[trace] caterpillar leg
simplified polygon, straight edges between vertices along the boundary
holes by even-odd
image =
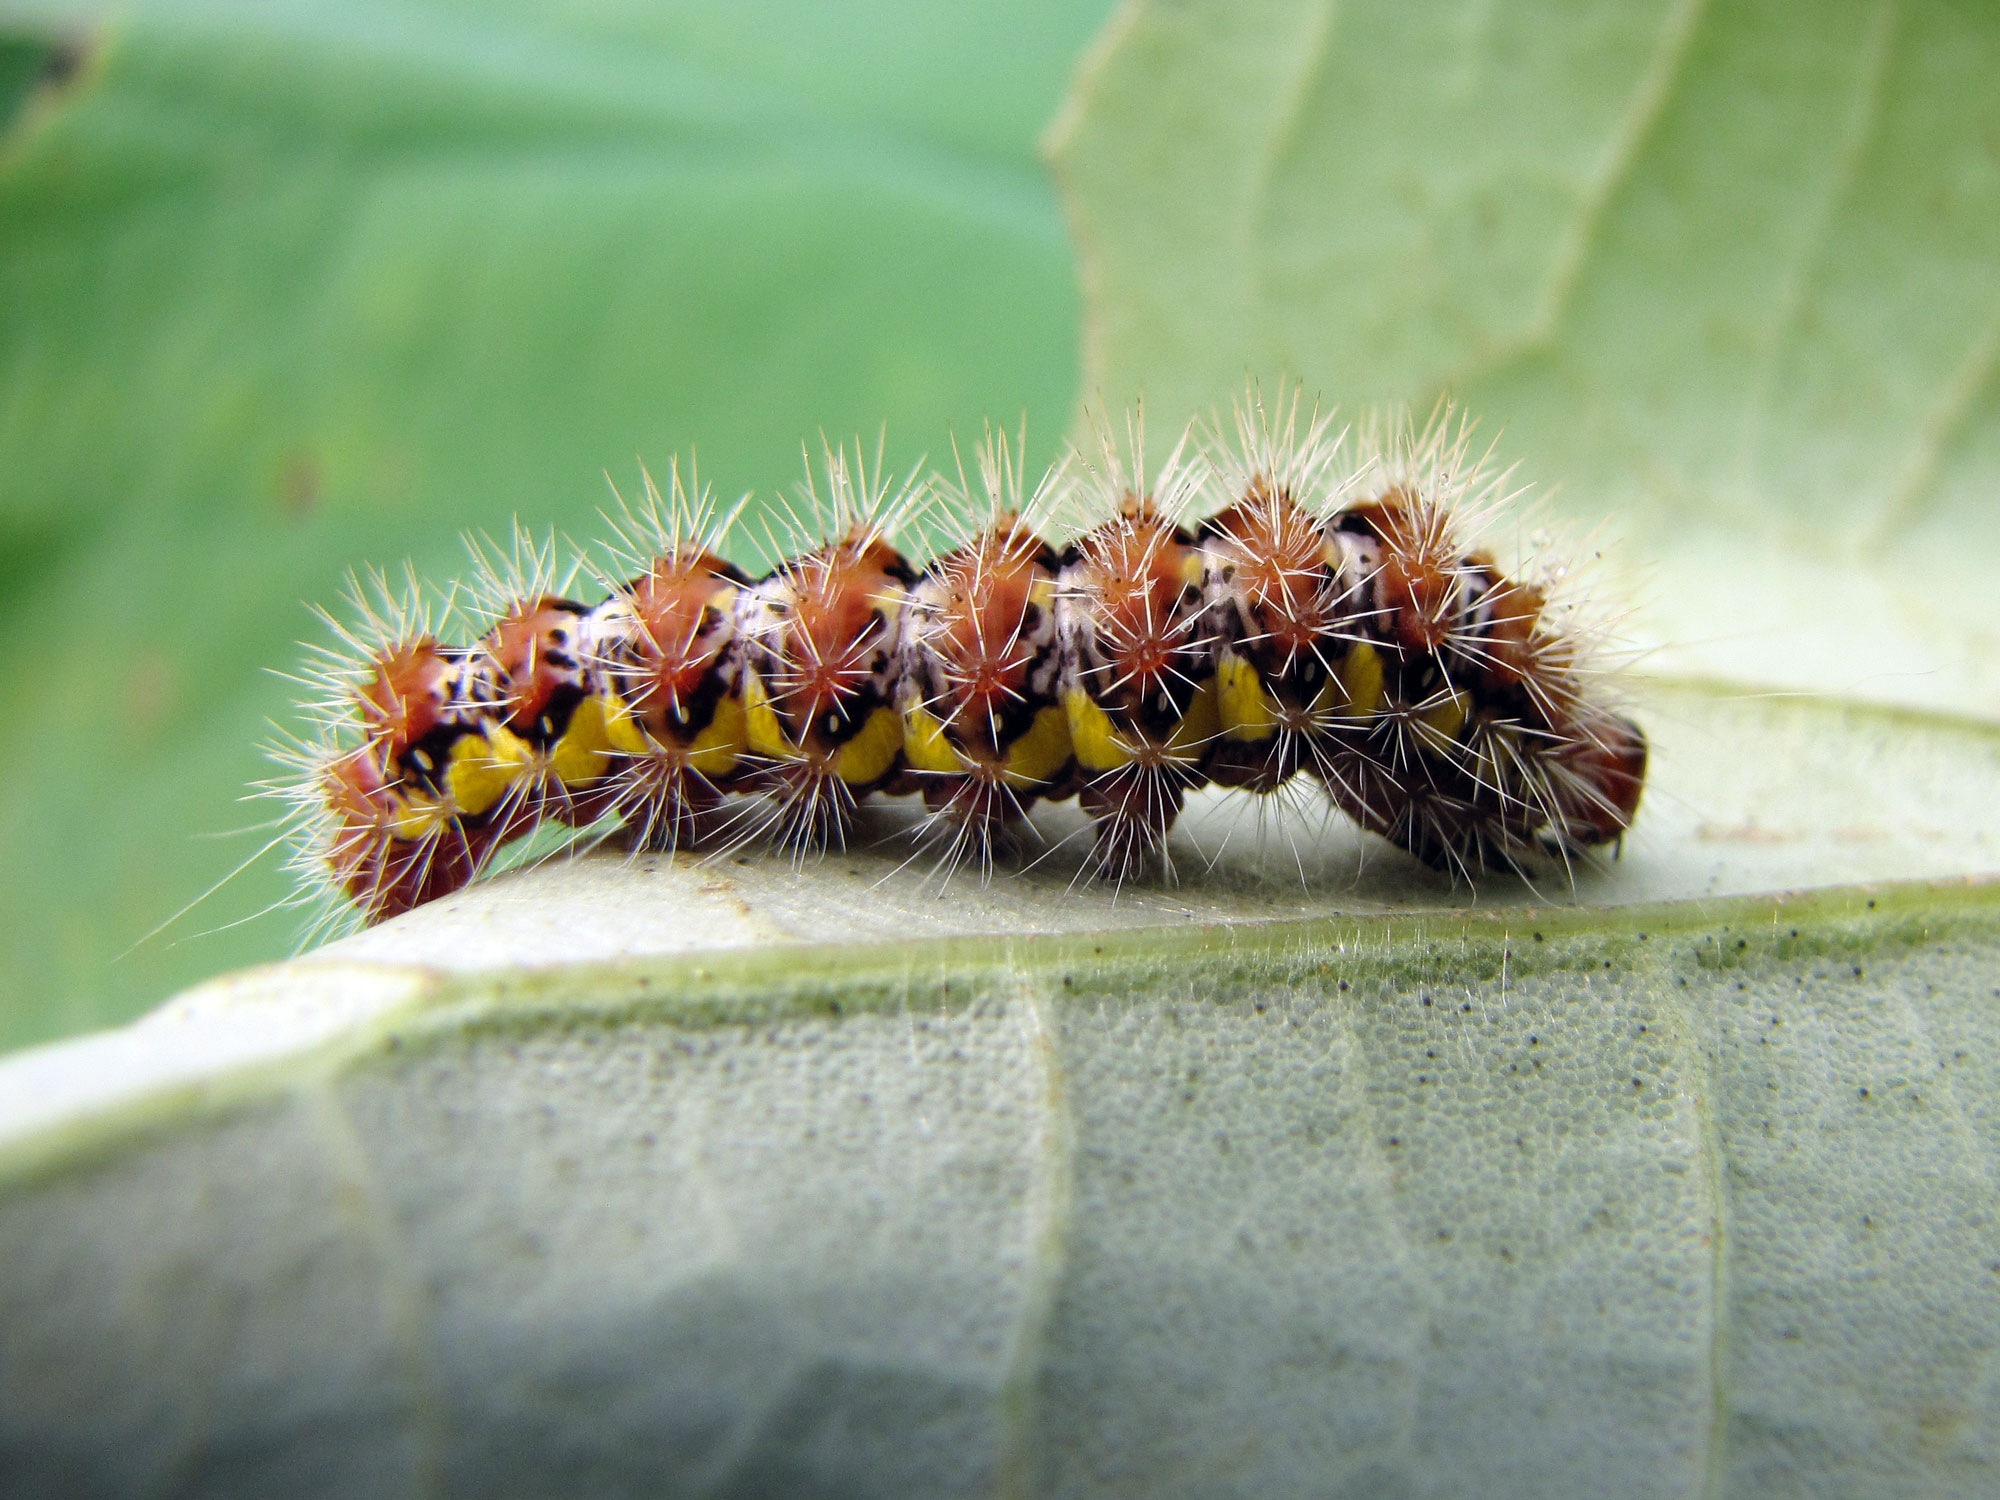
[[[1092,868],[1098,877],[1119,886],[1161,868],[1165,861],[1165,842],[1184,805],[1191,778],[1155,768],[1134,765],[1087,780],[1079,790],[1079,805],[1093,822]]]

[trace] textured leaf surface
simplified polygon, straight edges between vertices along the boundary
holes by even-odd
[[[950,433],[1029,413],[1040,451],[1052,451],[1070,415],[1076,319],[1072,261],[1032,144],[1102,7],[1056,0],[995,15],[924,3],[619,6],[284,3],[153,5],[98,23],[99,7],[40,7],[9,30],[72,36],[71,69],[33,96],[0,146],[0,622],[16,643],[0,667],[11,730],[0,756],[0,864],[19,872],[0,948],[0,1047],[119,1020],[205,974],[287,951],[285,917],[117,957],[257,848],[262,809],[239,804],[271,719],[286,720],[296,641],[315,630],[300,601],[332,601],[349,566],[414,558],[436,576],[462,573],[461,528],[503,531],[513,518],[594,538],[607,474],[630,493],[638,467],[693,448],[722,494],[790,485],[804,437],[887,430],[892,464],[946,451]],[[226,928],[285,894],[268,859],[172,929],[169,940]],[[0,55],[0,87],[45,54],[32,46]]]
[[[1340,888],[1235,847],[1186,892],[1068,891],[1056,870],[941,899],[891,846],[798,872],[768,860],[588,860],[505,875],[292,964],[215,981],[129,1028],[0,1062],[0,1469],[24,1492],[373,1494],[1364,1495],[1598,1496],[1612,1471],[1626,1495],[1974,1494],[2000,1481],[2000,1256],[1993,1235],[2000,1110],[2000,909],[1990,883],[1882,885],[1787,897],[1736,895],[1811,864],[1842,880],[1937,869],[1939,839],[1908,815],[2000,743],[1983,727],[1679,690],[1648,703],[1650,718],[1753,748],[1733,785],[1664,782],[1621,867],[1565,908],[1521,887],[1441,910],[1429,878],[1385,854]],[[1837,716],[1881,774],[1849,784],[1796,774]],[[2000,833],[1992,808],[1960,836],[1992,850]]]
[[[1622,560],[1643,576],[1641,630],[1675,670],[2000,715],[2000,602],[1985,575],[2000,532],[2000,90],[2000,11],[1948,4],[1841,3],[1798,9],[1680,0],[1408,6],[1389,0],[1129,0],[1105,37],[1051,139],[1083,265],[1086,387],[1118,402],[1141,390],[1171,420],[1208,407],[1248,371],[1270,380],[1287,373],[1342,406],[1458,395],[1567,516],[1616,534]]]

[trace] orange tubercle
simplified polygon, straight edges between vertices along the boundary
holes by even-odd
[[[790,614],[774,647],[783,667],[772,691],[780,712],[798,728],[804,728],[862,690],[870,678],[875,657],[882,649],[882,604],[896,595],[909,571],[899,555],[871,529],[859,529],[846,538],[786,566],[784,570],[794,593]]]
[[[1023,696],[1027,671],[1037,655],[1028,627],[1034,588],[1052,581],[1054,559],[1046,545],[1015,518],[1007,515],[973,542],[942,559],[935,570],[949,592],[933,629],[925,634],[925,643],[944,660],[952,699],[946,718],[975,724],[1002,713]]]
[[[498,699],[507,711],[507,724],[519,732],[532,732],[545,715],[557,690],[577,683],[581,671],[576,652],[576,627],[584,606],[544,594],[522,604],[501,617],[485,635],[480,649],[494,676]]]
[[[1099,642],[1116,675],[1135,699],[1162,689],[1177,652],[1187,645],[1185,624],[1179,605],[1188,584],[1191,545],[1175,525],[1143,502],[1128,504],[1124,514],[1092,535],[1083,546],[1092,569]]]
[[[355,692],[362,729],[370,745],[391,761],[442,724],[452,701],[458,665],[433,637],[421,636],[385,648],[372,660],[373,675]]]
[[[1434,504],[1398,485],[1376,499],[1352,507],[1348,514],[1365,525],[1382,544],[1383,554],[1376,580],[1377,600],[1394,643],[1412,651],[1431,652],[1442,646],[1449,635],[1453,608],[1458,599],[1458,562],[1448,515]]]
[[[679,709],[693,697],[706,675],[712,670],[728,638],[724,617],[730,592],[744,581],[733,567],[704,550],[684,557],[663,556],[630,587],[632,610],[641,630],[636,645],[639,663],[633,706],[645,717],[658,717]]]
[[[1234,573],[1234,586],[1271,655],[1285,661],[1311,649],[1330,627],[1332,610],[1325,585],[1328,542],[1320,526],[1283,491],[1259,480],[1248,494],[1212,518],[1205,529],[1218,540]]]

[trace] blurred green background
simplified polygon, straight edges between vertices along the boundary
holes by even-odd
[[[1027,416],[1032,448],[1053,452],[1076,397],[1078,299],[1074,263],[1036,143],[1110,0],[1052,0],[986,8],[902,0],[570,5],[526,0],[386,5],[269,0],[258,4],[0,10],[0,599],[5,770],[0,782],[0,1048],[117,1022],[215,971],[287,954],[296,933],[275,857],[256,863],[155,939],[139,939],[258,848],[265,808],[240,801],[271,721],[287,717],[286,668],[350,565],[411,559],[434,577],[461,571],[460,532],[523,522],[591,539],[607,489],[692,448],[719,492],[776,491],[795,481],[802,438],[886,428],[892,464],[946,451],[951,433]]]

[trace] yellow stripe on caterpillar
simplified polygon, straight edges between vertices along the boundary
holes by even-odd
[[[1175,724],[1165,743],[1157,747],[1150,757],[1114,725],[1108,713],[1083,689],[1070,689],[1063,695],[1077,763],[1088,772],[1110,772],[1145,758],[1195,764],[1209,744],[1221,734],[1215,677],[1206,677],[1199,683],[1182,718]]]
[[[1107,712],[1082,688],[1072,688],[1064,692],[1064,708],[1071,735],[1075,758],[1085,770],[1099,772],[1116,770],[1135,760],[1135,753],[1113,724]]]
[[[1336,670],[1345,698],[1345,711],[1349,717],[1369,717],[1379,712],[1383,701],[1385,671],[1381,656],[1372,644],[1362,641],[1353,644]]]
[[[607,743],[611,749],[624,755],[640,755],[646,753],[649,747],[648,739],[625,699],[607,688],[602,691],[607,704],[605,715]]]
[[[527,773],[537,759],[533,747],[503,724],[489,723],[481,734],[462,735],[452,747],[445,777],[446,798],[465,816],[478,817],[492,810]]]
[[[692,740],[684,758],[687,768],[711,779],[730,775],[737,769],[747,745],[747,714],[742,699],[730,694],[717,701],[710,724]]]
[[[423,794],[411,796],[389,791],[399,810],[386,824],[391,838],[399,842],[414,843],[452,833],[455,829],[456,813],[446,800]]]
[[[1256,743],[1270,738],[1275,734],[1278,721],[1276,711],[1253,664],[1233,651],[1223,653],[1216,678],[1217,709],[1221,733],[1231,741]]]
[[[771,699],[760,678],[754,673],[747,673],[745,680],[746,741],[749,749],[760,756],[776,760],[796,759],[799,749],[786,735]]]
[[[1070,719],[1063,708],[1051,705],[1037,711],[1029,729],[1009,745],[1003,772],[1005,782],[1018,790],[1047,785],[1055,780],[1072,758],[1073,750]]]
[[[912,705],[903,711],[904,752],[912,769],[935,774],[961,774],[971,769],[969,763],[946,736],[943,723],[921,705]]]
[[[1046,786],[1055,780],[1073,756],[1069,719],[1063,707],[1047,706],[1037,712],[1028,728],[1007,747],[999,766],[1000,779],[1018,791]],[[941,720],[920,706],[912,706],[903,712],[903,751],[908,764],[917,771],[947,775],[976,775],[982,767],[949,740]]]
[[[1438,755],[1446,755],[1451,751],[1469,716],[1471,701],[1469,695],[1454,688],[1440,701],[1416,715],[1416,731],[1425,748]]]
[[[893,709],[879,707],[871,711],[860,730],[847,741],[836,754],[833,765],[835,775],[848,785],[864,787],[874,785],[889,774],[903,748],[902,721]]]
[[[1191,699],[1187,711],[1173,729],[1166,746],[1167,758],[1192,765],[1199,763],[1209,744],[1220,736],[1221,729],[1216,678],[1210,677],[1202,679]]]
[[[610,765],[610,753],[614,747],[610,714],[602,697],[594,695],[584,698],[576,704],[564,733],[549,752],[548,764],[565,789],[580,790],[593,785],[603,777]]]

